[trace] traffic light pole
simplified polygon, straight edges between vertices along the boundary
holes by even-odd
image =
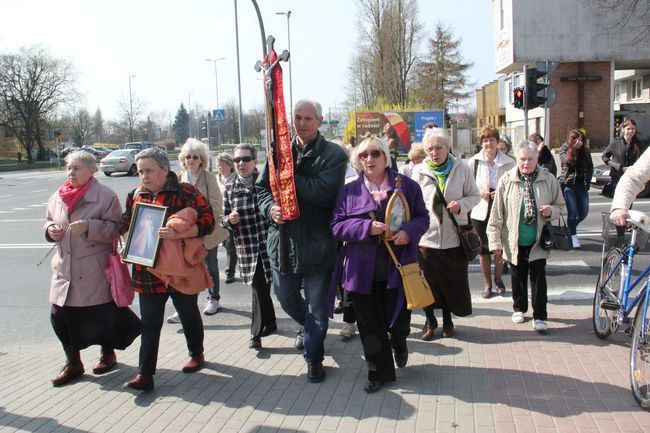
[[[528,93],[530,90],[525,85],[524,90],[524,105],[523,109],[524,113],[524,140],[528,140],[529,133],[528,132]],[[526,80],[528,66],[524,63],[523,72],[524,80]]]
[[[544,77],[544,84],[546,85],[545,92],[544,117],[544,134],[545,144],[546,142],[550,149],[550,138],[549,134],[550,124],[550,119],[549,117],[550,113],[550,109],[549,104],[545,101],[548,101],[548,94],[550,81],[548,72]],[[545,62],[546,67],[545,68],[546,71],[549,71],[549,62],[547,59]]]

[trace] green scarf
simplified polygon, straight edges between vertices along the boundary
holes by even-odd
[[[432,160],[425,160],[428,166],[435,177],[441,193],[444,193],[447,180],[453,164],[452,158],[448,156],[445,162],[439,166],[434,164]],[[433,209],[436,216],[438,217],[439,221],[442,221],[443,212],[444,210],[442,202],[442,196],[441,198],[437,190],[433,202]]]

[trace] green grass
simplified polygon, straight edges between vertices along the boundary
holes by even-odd
[[[26,159],[23,159],[19,166],[15,157],[11,158],[7,157],[0,157],[0,172],[18,171],[25,170],[37,169],[56,168],[58,164],[48,161],[34,161],[30,164],[28,164]]]

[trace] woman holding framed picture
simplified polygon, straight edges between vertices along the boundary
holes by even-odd
[[[139,293],[140,310],[142,323],[138,375],[126,384],[131,389],[150,391],[154,386],[153,376],[156,370],[160,334],[164,319],[165,302],[170,298],[179,314],[190,357],[183,368],[183,372],[188,373],[200,370],[204,364],[203,347],[204,332],[201,316],[197,304],[198,294],[192,295],[183,294],[171,286],[166,286],[164,282],[149,272],[150,267],[142,264],[133,264],[132,275],[132,284],[135,291]],[[154,234],[161,239],[179,239],[205,236],[213,231],[215,222],[212,209],[206,198],[192,185],[185,183],[179,183],[177,175],[171,171],[167,153],[157,148],[153,147],[139,152],[135,158],[142,184],[129,193],[126,200],[126,208],[121,221],[120,232],[124,233],[131,228],[133,212],[137,203],[145,203],[168,208],[166,215],[172,215],[185,208],[194,208],[197,212],[197,222],[187,231],[179,233],[168,227],[161,227]],[[127,245],[129,253],[131,246]]]

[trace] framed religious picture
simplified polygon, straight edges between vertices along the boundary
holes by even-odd
[[[134,207],[125,248],[123,252],[123,261],[154,268],[160,246],[160,239],[158,235],[158,231],[164,224],[168,208],[163,206],[137,202]]]
[[[384,235],[386,239],[390,239],[399,231],[402,226],[410,220],[410,208],[401,188],[401,176],[396,176],[396,183],[394,191],[389,200],[386,209],[385,222],[388,226],[388,228]]]

